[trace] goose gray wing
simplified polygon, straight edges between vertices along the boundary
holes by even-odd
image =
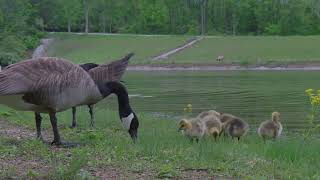
[[[17,95],[22,95],[22,97],[25,102],[46,107],[51,108],[57,111],[63,110],[79,104],[85,103],[87,101],[93,101],[94,98],[101,98],[99,92],[92,78],[81,67],[63,59],[47,57],[45,58],[41,58],[23,61],[12,65],[8,67],[0,73],[0,96]]]
[[[134,54],[135,53],[131,53],[119,60],[114,61],[108,64],[103,64],[89,70],[89,73],[92,78],[95,82],[99,83],[113,81],[120,81],[128,65],[130,59]]]

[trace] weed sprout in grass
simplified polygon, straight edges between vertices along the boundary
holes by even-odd
[[[192,113],[192,104],[189,104],[185,107],[184,107],[183,111],[184,109],[184,114],[185,118],[188,114]]]

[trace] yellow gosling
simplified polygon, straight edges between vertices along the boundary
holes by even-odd
[[[183,131],[183,134],[189,138],[190,138],[191,142],[194,139],[196,139],[197,142],[202,138],[205,133],[205,126],[203,122],[196,118],[191,118],[193,119],[182,119],[179,123],[179,131]]]

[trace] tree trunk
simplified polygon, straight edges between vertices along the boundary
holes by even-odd
[[[112,17],[110,17],[109,28],[109,33],[112,33]]]
[[[70,34],[71,30],[71,19],[72,18],[68,17],[68,31]]]
[[[89,14],[88,0],[84,0],[84,4],[85,18],[85,33],[88,33],[89,31],[89,16],[88,18]]]
[[[201,35],[204,35],[205,33],[205,28],[206,16],[205,18],[206,14],[206,10],[205,12],[206,8],[206,0],[202,0],[200,7],[201,9]]]
[[[103,14],[102,19],[103,23],[102,21],[103,29],[103,33],[107,32],[106,31],[106,23],[105,14]]]
[[[236,16],[234,11],[232,15],[233,16],[232,19],[233,23],[232,24],[232,31],[234,37],[236,34],[236,25],[237,27],[236,22],[237,24],[236,20]]]
[[[201,35],[204,35],[204,7],[202,2],[201,7]]]

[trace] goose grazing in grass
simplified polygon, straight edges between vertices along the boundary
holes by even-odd
[[[89,70],[98,66],[99,66],[99,64],[91,63],[86,63],[84,64],[80,64],[79,66],[84,69],[84,70],[88,72]],[[93,127],[94,127],[95,118],[93,110],[94,105],[92,104],[90,105],[88,105],[89,111],[91,118],[90,124],[92,128]],[[76,113],[76,107],[72,107],[72,123],[71,128],[75,128],[77,126]]]
[[[230,114],[224,113],[220,115],[220,120],[222,124],[222,129],[226,134],[232,136],[230,137],[234,138],[236,137],[239,141],[240,139],[240,137],[245,135],[249,129],[249,127],[248,123],[238,117],[237,117]]]
[[[126,61],[130,59],[131,56],[128,56],[123,59],[116,61],[115,61],[110,64],[110,68],[117,68],[118,66],[122,66],[121,69],[126,69],[128,64],[129,63],[124,63],[121,61]],[[89,104],[88,106],[91,119],[90,122],[91,127],[94,127],[95,121],[94,111],[93,110],[94,104]],[[88,72],[89,70],[98,66],[99,66],[99,64],[91,63],[87,63],[83,64],[78,65],[83,69]],[[76,107],[72,107],[72,121],[71,128],[75,128],[77,125],[77,120],[76,115],[77,109]],[[117,76],[113,78],[114,81],[118,81],[122,82],[120,80],[124,72],[124,71],[121,70],[122,74],[117,74]],[[110,72],[114,72],[116,71],[112,71]]]
[[[119,107],[119,115],[124,127],[127,129],[134,142],[137,138],[139,122],[129,103],[129,98],[126,88],[119,82],[113,81],[123,74],[124,69],[122,64],[127,64],[129,59],[134,54],[129,54],[120,61],[114,62],[118,65],[111,64],[104,64],[92,69],[87,72],[79,66],[74,64],[69,61],[63,59],[51,57],[44,57],[23,61],[9,66],[0,73],[0,103],[8,106],[16,110],[23,111],[33,111],[36,115],[36,121],[37,137],[41,138],[41,117],[39,113],[49,113],[51,124],[53,129],[54,137],[52,144],[63,145],[58,131],[56,113],[63,111],[75,106],[93,104],[99,101],[113,93],[117,95]]]
[[[193,119],[182,119],[179,123],[179,131],[183,131],[183,134],[188,137],[192,142],[195,138],[197,142],[202,138],[205,133],[205,125],[200,119],[196,118],[191,118]]]
[[[274,112],[273,111],[271,120],[268,120],[261,123],[258,129],[258,134],[262,137],[264,142],[267,140],[265,139],[274,139],[274,140],[281,135],[282,131],[282,125],[280,122],[280,113],[278,112]]]

